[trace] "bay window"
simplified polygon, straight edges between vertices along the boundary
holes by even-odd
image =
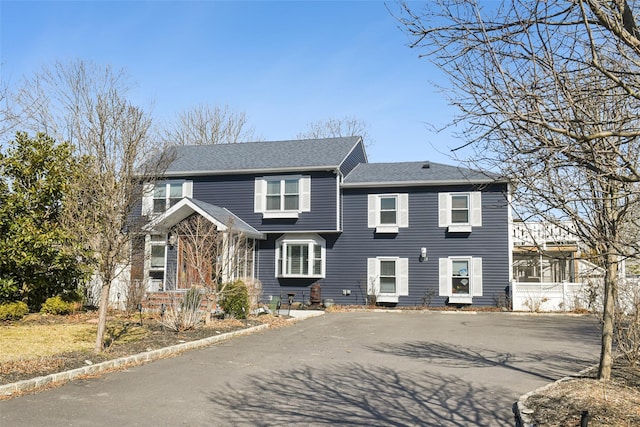
[[[285,236],[277,240],[276,253],[276,277],[286,278],[303,277],[309,277],[320,278],[325,276],[325,240],[316,235]]]

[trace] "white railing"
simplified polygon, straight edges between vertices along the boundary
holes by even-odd
[[[512,307],[514,311],[543,312],[588,310],[593,303],[590,299],[589,288],[587,284],[570,282],[554,283],[544,283],[512,282]]]
[[[573,244],[577,243],[577,236],[571,230],[574,228],[570,222],[565,222],[559,225],[546,222],[513,222],[512,230],[513,244],[516,246],[543,246],[547,244]]]

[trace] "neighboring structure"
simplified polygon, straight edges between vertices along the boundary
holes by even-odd
[[[583,258],[584,247],[572,229],[572,224],[568,222],[557,224],[542,222],[529,222],[515,221],[512,228],[513,261],[512,308],[518,311],[566,311],[582,309],[593,309],[596,301],[603,275],[603,270]]]
[[[461,305],[494,306],[506,298],[511,279],[510,208],[508,204],[508,183],[478,171],[427,162],[389,163],[368,163],[362,139],[358,137],[175,147],[177,157],[167,169],[163,180],[147,189],[138,214],[147,216],[146,236],[134,245],[131,273],[133,279],[146,283],[149,292],[176,291],[189,286],[181,253],[183,247],[172,231],[177,224],[193,215],[201,215],[216,225],[217,229],[248,240],[241,255],[241,266],[228,270],[225,281],[238,277],[256,279],[262,283],[262,302],[292,295],[294,301],[307,302],[321,292],[322,299],[331,299],[338,304],[363,304],[371,302],[403,306],[442,306],[446,304]]]

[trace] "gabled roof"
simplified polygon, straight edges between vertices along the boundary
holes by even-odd
[[[375,163],[360,163],[346,176],[343,182],[343,187],[367,187],[374,186],[378,187],[393,186],[465,184],[483,184],[497,182],[507,182],[496,175],[480,171],[437,163],[422,162]]]
[[[169,166],[164,175],[169,176],[184,176],[239,173],[305,171],[328,169],[333,170],[340,166],[351,152],[358,144],[362,144],[362,138],[357,136],[335,138],[255,142],[231,144],[175,146],[175,153],[175,159]]]
[[[184,198],[165,212],[151,220],[144,228],[147,231],[155,230],[158,231],[167,231],[179,223],[193,214],[197,213],[216,225],[219,231],[226,231],[230,228],[235,232],[239,232],[250,238],[265,239],[264,235],[227,209],[194,199],[190,198]]]

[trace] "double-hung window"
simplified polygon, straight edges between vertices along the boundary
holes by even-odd
[[[174,180],[170,181],[163,181],[153,184],[149,184],[145,185],[143,197],[143,215],[155,215],[163,213],[176,204],[185,197],[192,197],[192,181],[180,180]]]
[[[379,210],[380,219],[379,221],[381,225],[397,225],[397,196],[393,195],[394,196],[382,196],[379,198],[380,204],[380,212]]]
[[[256,178],[255,184],[254,212],[263,214],[263,218],[297,218],[300,212],[306,212],[310,211],[310,176],[290,175],[292,176],[274,176],[260,177]]]
[[[439,227],[446,227],[448,232],[455,233],[467,233],[472,231],[472,227],[478,227],[482,226],[482,200],[481,192],[470,192],[466,193],[462,192],[460,193],[439,193],[438,197],[439,207]]]
[[[320,278],[325,277],[325,240],[316,235],[286,235],[277,240],[276,276],[283,278],[307,277]]]
[[[397,289],[396,264],[396,260],[380,260],[380,273],[379,277],[380,283],[380,294],[395,294]]]
[[[457,295],[470,295],[469,259],[453,259],[451,261],[452,269],[451,273],[452,287],[452,294]]]
[[[183,196],[183,184],[174,182],[172,183],[161,183],[155,185],[153,195],[153,213],[160,213],[164,212],[181,200]]]
[[[377,257],[368,259],[368,286],[367,284],[368,295],[375,296],[376,302],[398,303],[398,296],[404,296],[408,295],[408,258],[390,257]]]
[[[451,224],[469,224],[469,194],[452,194],[451,197]]]
[[[149,281],[148,284],[148,291],[154,291],[163,290],[164,285],[166,262],[166,237],[163,235],[154,234],[146,236],[146,257],[145,264],[147,267],[145,274]]]
[[[456,303],[471,304],[473,296],[483,296],[483,290],[482,258],[476,257],[450,257],[439,259],[439,292],[440,296],[448,296],[450,303]]]
[[[376,228],[376,233],[398,233],[399,228],[403,228],[408,227],[408,194],[370,194],[368,197],[368,228]]]
[[[151,235],[150,242],[151,240],[150,249],[150,268],[154,270],[164,270],[165,266],[165,257],[166,247],[165,240],[164,236],[160,235]]]
[[[267,189],[266,199],[267,211],[299,211],[299,179],[266,179]]]

